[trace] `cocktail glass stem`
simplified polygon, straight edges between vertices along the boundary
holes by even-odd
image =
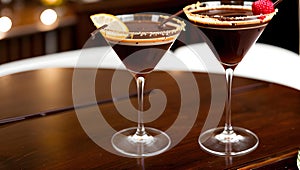
[[[254,150],[258,145],[259,141],[256,135],[252,132],[246,129],[239,127],[233,127],[231,123],[231,110],[232,88],[233,72],[233,68],[229,67],[225,69],[226,82],[227,90],[227,96],[225,106],[225,127],[220,127],[214,128],[206,131],[200,135],[198,140],[201,147],[205,150],[213,154],[223,156],[234,156],[246,154]]]
[[[143,112],[144,100],[144,92],[145,78],[142,76],[138,76],[136,79],[137,89],[138,105],[138,121],[137,130],[135,134],[135,135],[139,136],[143,137],[142,136],[146,135],[146,133],[144,125],[143,117],[144,111]]]
[[[124,129],[114,134],[112,138],[112,143],[114,148],[121,153],[129,156],[138,157],[153,156],[161,153],[168,149],[171,143],[170,137],[164,132],[160,130],[153,128],[144,126],[144,91],[145,79],[144,75],[138,74],[135,77],[137,88],[138,105],[138,109],[137,114],[138,114],[137,127],[133,127]]]
[[[233,69],[231,68],[226,68],[225,71],[227,87],[227,98],[225,108],[225,122],[224,131],[228,132],[232,132],[233,130],[231,123],[231,105],[232,91],[232,87],[233,73]]]

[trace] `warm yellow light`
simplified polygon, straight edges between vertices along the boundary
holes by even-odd
[[[12,26],[12,22],[10,18],[6,16],[4,16],[0,18],[0,32],[6,32],[10,30]]]
[[[55,10],[51,9],[47,9],[45,10],[41,13],[40,18],[41,22],[46,25],[51,25],[55,23],[57,19],[57,14]]]
[[[57,6],[62,4],[63,2],[63,0],[41,0],[41,2],[45,5],[54,5],[55,6],[56,5]]]

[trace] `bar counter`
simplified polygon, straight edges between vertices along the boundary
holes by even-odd
[[[193,72],[198,88],[200,99],[199,107],[194,124],[184,123],[177,127],[179,132],[187,126],[192,126],[189,132],[174,146],[165,152],[157,156],[142,158],[127,158],[111,152],[95,143],[85,130],[78,117],[77,111],[92,114],[97,109],[101,110],[102,115],[111,127],[117,131],[127,127],[135,126],[135,122],[126,119],[119,114],[115,104],[125,102],[137,103],[134,82],[129,86],[130,98],[112,101],[110,92],[112,78],[116,71],[112,69],[72,68],[46,68],[30,71],[26,71],[1,77],[0,84],[2,90],[0,94],[1,103],[0,128],[0,169],[219,169],[282,168],[296,169],[296,156],[300,145],[300,91],[274,83],[238,77],[234,81],[233,90],[232,117],[233,125],[247,128],[256,133],[260,141],[258,148],[247,155],[235,157],[221,157],[212,155],[201,150],[197,141],[209,110],[212,105],[211,101],[212,93],[208,73]],[[159,89],[164,92],[167,100],[166,107],[161,116],[154,121],[145,125],[155,127],[166,131],[172,127],[177,119],[189,121],[189,116],[192,117],[193,107],[196,103],[195,98],[189,98],[182,104],[180,90],[175,80],[183,80],[192,73],[183,71],[156,71],[147,76],[146,90]],[[95,95],[98,103],[83,103],[75,108],[73,104],[74,98],[72,94],[74,75],[74,71],[82,71],[83,73],[96,72],[95,85]],[[100,142],[109,141],[111,134],[104,132],[105,125],[102,121],[94,129]],[[119,75],[126,77],[131,76],[127,71],[118,70]],[[223,82],[224,76],[216,74],[212,76],[218,81]],[[84,87],[88,89],[84,84],[86,77],[81,77]],[[185,109],[184,114],[178,114],[181,109]],[[147,96],[155,95],[155,93],[148,93]],[[149,102],[146,102],[146,107],[149,108]],[[220,90],[223,84],[219,82]],[[222,118],[220,125],[224,124]],[[220,104],[224,101],[220,100]]]

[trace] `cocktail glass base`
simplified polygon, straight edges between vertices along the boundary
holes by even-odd
[[[125,156],[134,157],[145,157],[154,156],[160,154],[168,149],[171,144],[171,140],[169,136],[164,132],[160,130],[153,128],[146,127],[145,130],[147,133],[141,136],[136,134],[137,128],[135,127],[131,127],[133,128],[129,128],[121,130],[114,134],[111,140],[113,147],[119,152],[125,155]]]
[[[219,128],[214,128],[206,131],[202,133],[199,137],[198,141],[202,149],[212,154],[220,156],[238,156],[246,154],[256,149],[258,145],[259,141],[258,137],[252,132],[246,129],[238,127],[233,127],[232,130],[224,130],[224,127],[217,127]]]

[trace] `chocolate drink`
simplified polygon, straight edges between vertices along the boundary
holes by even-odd
[[[218,8],[210,8],[199,10],[194,10],[190,15],[201,16],[197,20],[193,20],[198,27],[202,30],[209,40],[208,43],[212,48],[213,51],[220,61],[225,67],[235,67],[242,59],[261,34],[270,20],[263,17],[253,15],[251,8],[247,8],[240,6],[240,8],[233,8],[229,5],[225,5]]]
[[[144,34],[143,33],[139,34],[129,35],[129,37],[121,40],[117,42],[109,41],[112,47],[124,64],[131,72],[136,73],[146,73],[152,71],[163,56],[170,47],[174,41],[176,37],[169,35],[162,35],[158,32],[165,30],[170,30],[174,29],[174,26],[170,26],[160,27],[158,22],[147,21],[143,22],[135,21],[125,22],[130,32],[140,32],[138,31],[148,32]],[[153,34],[148,34],[153,31]]]

